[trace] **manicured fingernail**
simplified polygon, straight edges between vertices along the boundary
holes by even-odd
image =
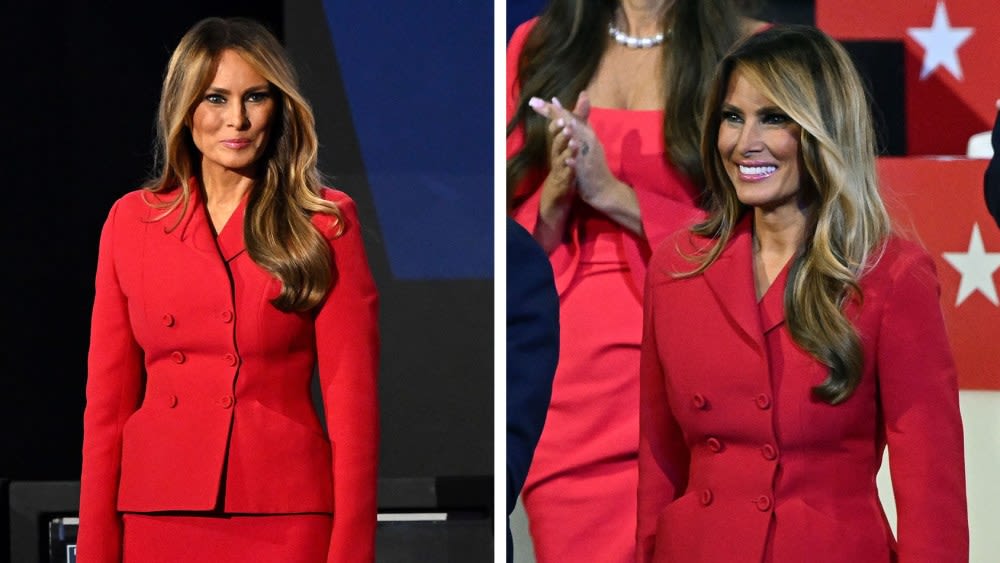
[[[559,127],[564,127],[565,125],[564,119],[560,118],[556,120],[556,125]]]
[[[541,99],[537,97],[533,97],[529,99],[528,104],[531,108],[536,109],[543,107],[545,102]]]
[[[561,109],[563,107],[558,99],[559,98],[553,97],[552,99],[552,103],[557,107]]]

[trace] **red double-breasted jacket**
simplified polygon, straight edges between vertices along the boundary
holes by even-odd
[[[695,266],[683,257],[708,244],[683,233],[656,250],[648,270],[641,366],[638,543],[639,563],[746,563],[808,561],[812,563],[965,563],[969,557],[962,426],[955,371],[939,303],[939,287],[933,263],[925,251],[913,243],[891,237],[878,263],[861,278],[863,302],[852,301],[845,309],[863,341],[863,375],[852,397],[835,406],[814,398],[810,390],[827,378],[827,369],[793,342],[785,321],[783,299],[788,272],[786,267],[758,304],[753,280],[750,219],[745,217],[720,257],[701,275],[677,280],[671,272],[691,271]],[[898,542],[885,518],[876,487],[876,477],[887,445],[897,512]]]
[[[86,393],[78,550],[80,563],[120,561],[121,512],[202,511],[220,509],[227,513],[333,513],[329,562],[373,561],[378,427],[376,380],[378,363],[377,292],[366,257],[354,202],[343,192],[323,188],[322,195],[340,208],[343,221],[317,214],[312,221],[329,242],[334,270],[333,286],[320,306],[308,312],[281,312],[270,303],[280,289],[279,281],[252,261],[244,246],[243,228],[246,197],[216,237],[196,185],[186,213],[177,210],[161,220],[153,220],[160,211],[145,201],[159,196],[139,190],[116,201],[102,230],[96,278]],[[325,433],[313,407],[309,384],[318,370],[327,428]]]

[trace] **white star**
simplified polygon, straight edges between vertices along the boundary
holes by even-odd
[[[967,252],[946,252],[942,254],[945,260],[951,264],[961,275],[961,279],[955,306],[958,306],[975,291],[979,291],[995,305],[1000,306],[997,293],[996,287],[993,281],[993,274],[1000,266],[1000,253],[992,252],[986,253],[978,224],[974,224]]]
[[[931,28],[908,28],[907,33],[918,43],[923,47],[925,51],[920,78],[924,79],[939,66],[944,66],[954,76],[959,80],[963,79],[962,72],[957,53],[958,48],[973,34],[973,27],[951,27],[944,1],[939,1],[936,7]]]

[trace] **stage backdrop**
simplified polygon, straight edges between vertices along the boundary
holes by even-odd
[[[492,128],[490,105],[493,79],[491,55],[492,6],[488,3],[453,0],[431,3],[392,0],[372,4],[306,0],[285,3],[285,41],[300,72],[303,88],[314,107],[321,144],[320,167],[330,175],[330,182],[359,201],[370,259],[382,297],[383,370],[380,385],[383,434],[381,476],[386,477],[420,477],[492,475],[493,349]]]

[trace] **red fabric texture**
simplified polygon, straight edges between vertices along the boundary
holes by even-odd
[[[373,561],[378,427],[376,380],[378,363],[377,292],[366,259],[354,202],[341,192],[324,188],[322,196],[336,203],[343,215],[343,236],[334,237],[330,218],[318,217],[313,222],[329,239],[336,279],[324,303],[309,313],[283,313],[269,303],[279,290],[278,281],[251,260],[243,245],[244,200],[216,238],[196,185],[187,212],[177,222],[178,209],[161,221],[151,221],[158,211],[143,201],[152,195],[136,190],[115,203],[102,232],[97,271],[86,396],[78,553],[80,563],[121,561],[121,512],[204,511],[220,508],[227,513],[274,514],[313,512],[336,514],[329,537],[329,562]],[[312,404],[309,381],[318,367],[328,433],[324,433]]]
[[[719,563],[808,561],[818,563],[963,563],[968,561],[968,531],[964,473],[963,431],[959,409],[957,379],[939,304],[939,286],[931,257],[915,243],[892,237],[876,267],[862,278],[863,304],[849,303],[847,311],[863,341],[864,363],[861,385],[847,401],[834,407],[813,397],[810,389],[824,381],[828,370],[793,343],[784,318],[783,299],[788,271],[781,274],[758,304],[753,281],[750,220],[746,218],[721,256],[702,276],[676,280],[671,273],[693,269],[672,244],[663,245],[651,259],[641,363],[638,542],[640,563]],[[898,542],[894,538],[879,501],[875,480],[887,445],[898,516]],[[679,235],[677,246],[690,253],[702,243]]]
[[[124,517],[123,563],[244,563],[254,561],[292,563],[322,563],[326,558],[331,525],[331,516],[318,514],[234,516],[178,515],[155,515],[128,513]]]

